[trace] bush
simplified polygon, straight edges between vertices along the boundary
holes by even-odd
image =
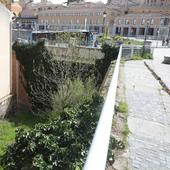
[[[99,117],[100,107],[102,102],[101,98],[97,97],[92,102],[82,105],[78,108],[66,108],[62,115],[56,119],[45,124],[37,124],[33,130],[26,132],[25,133],[23,129],[19,129],[16,133],[16,141],[13,145],[9,146],[4,156],[1,157],[1,165],[5,168],[3,169],[14,170],[24,169],[31,170],[35,169],[48,170],[57,170],[73,170],[77,168],[81,169],[84,163],[92,138],[94,132],[96,127],[96,123]]]
[[[134,55],[129,59],[134,60],[142,60],[144,59],[140,56],[142,55],[136,54]]]
[[[91,78],[89,78],[84,82],[78,78],[79,79],[72,80],[68,79],[64,85],[59,86],[59,89],[54,96],[53,105],[53,110],[50,115],[52,117],[56,117],[59,113],[63,112],[64,108],[66,107],[70,107],[75,106],[73,107],[78,107],[84,103],[91,102],[92,102],[93,98],[97,93],[97,88],[95,88],[95,84],[93,79]]]
[[[145,52],[143,58],[144,59],[153,59],[153,55],[151,53],[147,52]]]
[[[149,59],[153,59],[153,55],[149,52],[146,51],[143,56],[140,54],[134,54],[131,58],[131,60],[138,60]]]

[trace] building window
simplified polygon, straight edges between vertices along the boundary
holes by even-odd
[[[121,20],[118,20],[118,24],[121,25]]]
[[[99,24],[99,19],[97,19],[96,22],[96,24]]]
[[[136,25],[136,19],[133,19],[133,25]]]
[[[142,19],[141,24],[142,25],[146,24],[145,23],[145,19]]]
[[[153,25],[154,23],[154,19],[152,17],[150,24]]]
[[[129,24],[129,20],[127,18],[125,21],[126,26],[127,25]]]
[[[164,18],[161,18],[160,21],[160,25],[164,25]]]

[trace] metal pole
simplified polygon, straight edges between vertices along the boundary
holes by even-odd
[[[105,32],[105,17],[103,17],[103,36]]]
[[[144,56],[145,52],[145,46],[147,38],[148,28],[149,24],[147,23],[146,31],[145,32],[144,43],[142,53],[142,58]]]
[[[157,34],[157,39],[156,48],[158,48],[158,43],[159,33],[159,29],[158,27]]]
[[[85,18],[85,23],[84,28],[86,31],[87,27],[86,29],[87,25],[87,18]]]

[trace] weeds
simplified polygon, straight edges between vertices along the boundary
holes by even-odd
[[[128,113],[128,106],[126,102],[120,102],[117,108],[117,111],[123,113]]]

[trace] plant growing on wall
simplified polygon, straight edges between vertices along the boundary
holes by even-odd
[[[69,88],[71,88],[71,84],[77,80],[82,81],[84,87],[86,80],[87,82],[91,76],[91,80],[94,80],[94,84],[96,85],[96,81],[94,76],[96,71],[95,66],[96,65],[79,63],[68,61],[56,60],[52,54],[45,47],[43,42],[40,42],[35,45],[14,44],[13,49],[15,50],[17,58],[22,65],[21,70],[24,76],[25,81],[23,81],[24,86],[29,97],[31,101],[32,107],[32,111],[37,114],[42,113],[46,113],[50,112],[53,108],[53,98],[56,94],[60,99],[60,103],[62,103],[62,110],[67,103],[65,102],[68,97],[70,92]]]
[[[99,80],[98,79],[99,84],[101,84],[103,80],[110,65],[111,61],[113,61],[117,59],[119,49],[117,47],[113,46],[111,46],[105,43],[106,44],[103,44],[102,48],[102,52],[105,54],[104,59],[100,60],[97,60],[96,63],[97,73],[99,73],[95,76],[100,75]]]

